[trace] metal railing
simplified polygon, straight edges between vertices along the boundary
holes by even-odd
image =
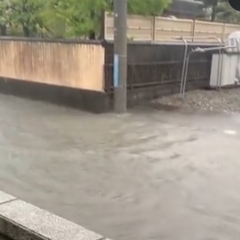
[[[217,78],[220,79],[221,79],[221,73],[222,55],[222,48],[221,48],[223,44],[221,39],[215,36],[202,36],[196,37],[187,36],[178,38],[176,38],[183,41],[185,48],[183,58],[183,63],[181,79],[180,90],[180,97],[182,97],[183,99],[185,92],[185,87],[186,89],[185,83],[187,75],[189,61],[188,50],[189,44],[189,40],[192,44],[193,40],[194,39],[213,39],[217,41],[218,43],[219,57],[218,63],[218,67]]]

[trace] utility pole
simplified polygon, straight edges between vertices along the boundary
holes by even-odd
[[[127,0],[114,0],[114,108],[115,112],[120,113],[125,113],[127,110]]]

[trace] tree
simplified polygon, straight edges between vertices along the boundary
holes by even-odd
[[[21,28],[24,36],[28,37],[37,35],[42,32],[47,32],[50,37],[87,37],[93,39],[95,39],[99,31],[100,31],[101,21],[100,21],[103,11],[113,11],[113,0],[0,0],[0,26],[11,26],[11,29],[17,29]],[[128,0],[128,8],[130,14],[157,15],[161,14],[165,8],[169,5],[171,0]]]
[[[86,36],[90,35],[90,33],[98,31],[99,27],[99,20],[101,16],[101,11],[106,9],[107,7],[105,0],[80,0],[82,1],[76,0],[48,0],[48,1],[42,15],[46,24],[50,26],[56,26],[56,21],[61,22],[65,26],[63,31],[65,36],[69,37],[78,36]]]
[[[166,0],[129,0],[128,8],[130,14],[149,15],[159,15],[168,7],[171,2],[172,1]]]
[[[42,0],[2,0],[0,6],[1,20],[1,24],[5,26],[8,25],[12,27],[18,29],[20,26],[22,29],[23,35],[27,37],[34,36],[36,35],[37,29],[42,27],[42,20],[39,14],[41,10],[44,5]]]
[[[231,9],[230,4],[229,6],[228,0],[202,0],[203,4],[203,8],[206,9],[211,9],[211,21],[216,21],[214,20],[219,19],[218,15],[225,16],[235,15],[234,12],[236,10]]]
[[[7,1],[3,0],[1,0],[0,3],[0,31],[1,35],[4,35],[4,37],[7,33],[7,24],[9,21],[8,14],[7,5]]]
[[[218,4],[217,11],[217,15],[216,17],[218,21],[221,21],[227,23],[239,23],[240,21],[240,13],[232,8],[228,2],[221,2]]]
[[[113,0],[53,0],[48,0],[46,4],[44,20],[45,18],[51,26],[53,23],[54,19],[61,20],[64,24],[66,26],[65,31],[66,36],[72,37],[73,36],[84,36],[88,35],[91,38],[95,38],[97,32],[99,32],[101,23],[100,19],[103,11],[113,11]],[[128,0],[128,9],[130,14],[153,15],[157,15],[161,14],[166,7],[170,4],[170,0]]]
[[[215,21],[216,15],[216,11],[219,0],[203,0],[203,7],[206,8],[211,8],[211,21]]]

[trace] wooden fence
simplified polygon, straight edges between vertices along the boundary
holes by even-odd
[[[52,42],[23,39],[0,39],[0,77],[21,80],[64,86],[81,89],[100,91],[104,91],[104,78],[103,74],[104,60],[105,51],[101,44],[58,42]]]
[[[132,16],[131,15],[127,18],[128,31],[127,35],[130,40],[143,41],[176,41],[181,37],[185,37],[194,41],[206,42],[213,42],[217,41],[216,37],[223,40],[232,32],[240,29],[240,25],[228,24],[212,22],[207,22],[194,20],[184,19],[174,19],[159,17]],[[107,40],[112,40],[114,36],[113,15],[109,13],[105,13],[104,20],[104,38]]]

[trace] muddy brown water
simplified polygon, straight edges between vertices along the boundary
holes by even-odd
[[[229,115],[199,113],[167,112],[144,108],[136,109],[121,116],[113,114],[95,115],[9,96],[0,95],[0,189],[84,226],[113,239],[120,240],[144,240],[148,239],[185,240],[227,239],[238,240],[240,235],[240,160],[239,156],[240,142],[240,116],[228,114]],[[234,130],[236,135],[227,135],[225,130]]]

